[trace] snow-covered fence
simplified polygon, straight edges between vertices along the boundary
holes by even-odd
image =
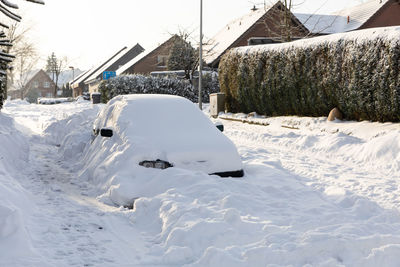
[[[99,86],[100,91],[102,94],[102,102],[105,103],[115,96],[127,94],[166,94],[182,96],[194,102],[198,102],[198,92],[188,80],[173,78],[161,77],[157,77],[138,75],[126,75],[120,76],[101,82]],[[219,84],[212,80],[212,76],[206,78],[203,93],[203,102],[209,102],[209,94],[220,90],[215,86]]]
[[[221,91],[226,93],[227,107],[229,111],[238,112],[248,112],[255,111],[260,114],[271,115],[289,115],[326,116],[332,108],[338,107],[347,119],[383,121],[400,121],[400,27],[379,28],[315,38],[284,44],[236,48],[227,52],[221,61],[219,75],[221,87]]]

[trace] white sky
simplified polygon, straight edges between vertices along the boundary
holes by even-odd
[[[199,29],[200,0],[79,0],[45,0],[45,6],[28,3],[24,1],[19,1],[20,11],[24,18],[23,23],[28,24],[33,24],[33,30],[29,33],[36,43],[43,60],[54,51],[57,56],[66,56],[75,68],[86,69],[103,60],[124,46],[129,46],[139,42],[146,49],[153,47],[167,39],[170,33],[176,33],[181,29],[193,31],[196,37]],[[263,0],[203,0],[204,11],[203,20],[204,36],[211,37],[230,21],[249,12],[254,3],[263,3]],[[295,11],[307,13],[328,13],[362,2],[362,0],[297,0],[303,3],[297,7]],[[44,67],[44,60],[39,67]]]

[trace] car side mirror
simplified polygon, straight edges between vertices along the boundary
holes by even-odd
[[[102,128],[100,131],[100,135],[103,137],[112,137],[113,135],[113,130],[109,128]]]
[[[215,125],[222,133],[224,130],[224,125],[221,123],[215,123]]]

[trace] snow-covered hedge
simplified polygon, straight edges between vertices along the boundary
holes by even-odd
[[[107,102],[114,97],[118,95],[131,94],[167,94],[181,96],[186,98],[194,102],[198,102],[198,93],[197,91],[188,80],[174,78],[146,76],[140,75],[128,75],[124,76],[120,76],[101,82],[99,88],[102,95],[102,102],[106,103]],[[209,102],[209,94],[219,91],[218,83],[213,80],[211,76],[209,77],[206,76],[203,89],[203,102]]]
[[[400,27],[389,27],[379,28],[315,38],[284,44],[236,48],[229,51],[221,60],[219,78],[220,76],[221,91],[226,93],[228,110],[234,112],[248,112],[255,111],[260,114],[271,115],[291,115],[326,116],[332,108],[337,107],[342,111],[346,119],[384,121],[400,121]]]

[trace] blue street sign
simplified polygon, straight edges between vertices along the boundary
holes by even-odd
[[[116,77],[116,72],[114,71],[104,71],[103,74],[103,80],[107,80],[113,77]]]

